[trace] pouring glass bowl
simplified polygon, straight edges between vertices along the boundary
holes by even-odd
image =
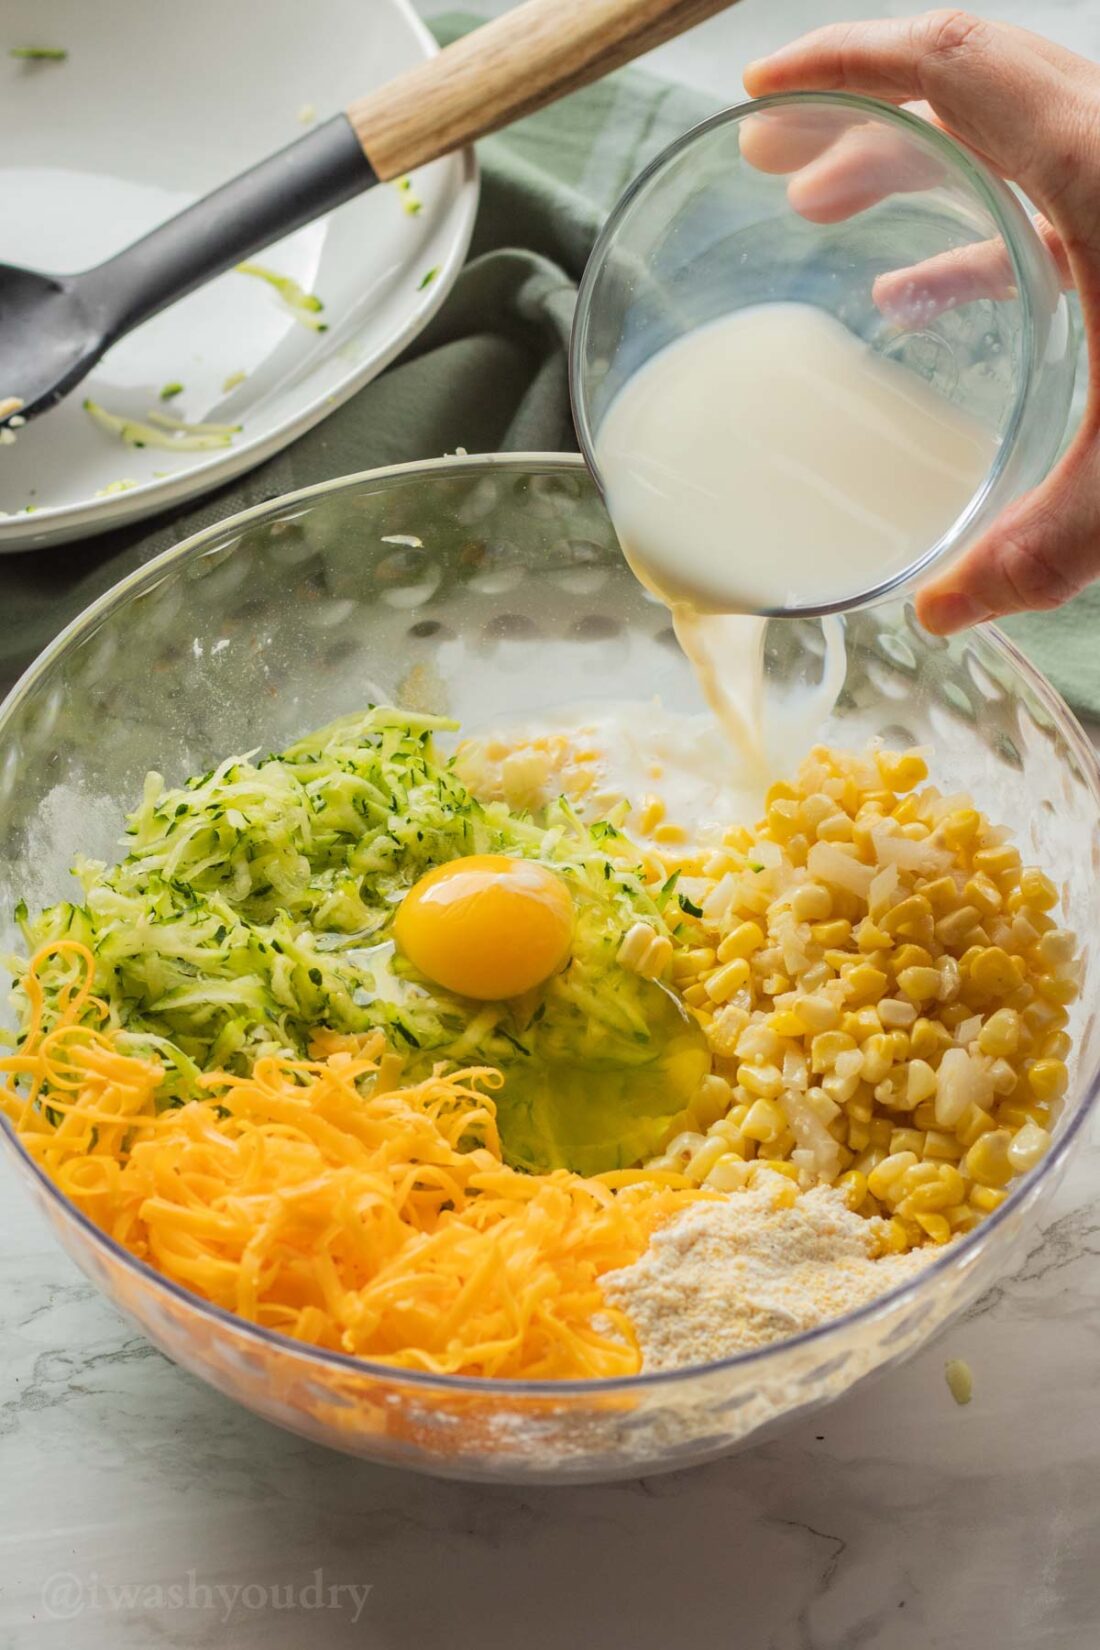
[[[620,198],[597,241],[581,283],[571,348],[571,393],[581,449],[603,491],[597,438],[618,391],[660,350],[718,318],[750,306],[791,301],[825,310],[874,351],[911,371],[996,437],[989,470],[958,518],[911,562],[873,586],[840,592],[833,602],[762,609],[774,615],[849,610],[909,592],[935,565],[946,565],[983,531],[1008,502],[1041,480],[1059,450],[1072,391],[1075,357],[1069,311],[1055,267],[1016,196],[969,152],[927,122],[893,106],[843,94],[791,94],[722,111],[684,135],[657,157]],[[808,199],[825,163],[832,168],[831,196]]]
[[[71,897],[70,866],[78,854],[116,859],[124,817],[154,767],[173,784],[242,748],[272,749],[371,700],[449,711],[469,730],[542,715],[574,699],[643,702],[658,694],[670,710],[699,711],[699,690],[661,609],[628,572],[598,494],[579,457],[517,455],[409,465],[326,483],[230,518],[160,556],[99,599],[44,652],[0,707],[0,958],[20,945],[13,908]],[[923,634],[899,604],[849,616],[847,679],[824,738],[857,748],[873,737],[934,746],[934,778],[946,791],[969,789],[994,818],[1016,822],[1019,847],[1066,883],[1064,919],[1085,939],[1082,994],[1073,1007],[1072,1084],[1052,1149],[990,1218],[938,1255],[914,1281],[850,1315],[766,1348],[705,1366],[605,1382],[521,1382],[410,1373],[292,1341],[234,1316],[170,1283],[88,1221],[32,1162],[5,1123],[0,1135],[14,1169],[62,1243],[92,1281],[171,1357],[266,1419],[342,1451],[442,1475],[503,1481],[562,1482],[630,1477],[707,1460],[775,1431],[924,1343],[1003,1272],[1051,1196],[1100,1091],[1100,1026],[1091,1007],[1100,989],[1100,775],[1094,754],[1065,704],[1006,640],[990,629],[941,642]],[[821,625],[801,620],[769,626],[769,671],[780,690],[820,670]]]

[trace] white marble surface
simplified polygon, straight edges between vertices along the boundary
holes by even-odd
[[[432,1483],[329,1454],[260,1423],[167,1362],[99,1299],[54,1244],[5,1164],[0,1169],[0,1650],[156,1650],[162,1646],[425,1650],[475,1642],[488,1650],[631,1645],[632,1650],[1086,1650],[1100,1639],[1100,1135],[1094,1130],[1017,1272],[914,1361],[769,1445],[692,1473],[603,1488],[521,1491]],[[738,10],[661,53],[656,65],[722,97],[737,93],[739,64],[813,20],[874,10],[836,0],[748,0]],[[1070,0],[1007,1],[996,10],[1100,56],[1100,7]],[[945,1357],[967,1358],[976,1379],[973,1404],[958,1409],[942,1378]]]

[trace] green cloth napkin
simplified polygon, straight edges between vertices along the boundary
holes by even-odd
[[[565,368],[576,288],[593,241],[607,211],[642,165],[679,133],[706,115],[715,105],[698,94],[635,70],[623,70],[481,143],[482,197],[469,260],[440,314],[391,368],[284,452],[195,502],[100,537],[0,561],[0,680],[7,684],[64,625],[121,576],[182,539],[240,510],[333,476],[452,451],[575,450]],[[1100,715],[1100,594],[1097,588],[1061,612],[1012,620],[1007,628],[1078,709]],[[476,18],[453,13],[432,24],[443,43],[477,25]],[[737,66],[730,63],[730,97],[738,95]]]

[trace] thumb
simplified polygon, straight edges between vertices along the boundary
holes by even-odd
[[[1008,507],[986,534],[951,568],[919,592],[916,605],[919,621],[934,634],[948,634],[988,619],[1027,610],[1044,610],[1062,605],[1100,575],[1100,428],[1081,432],[1068,453],[1040,486]]]

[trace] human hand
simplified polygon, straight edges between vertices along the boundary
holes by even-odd
[[[918,593],[917,613],[928,630],[944,635],[997,615],[1058,606],[1100,576],[1100,215],[1100,67],[1027,31],[952,11],[936,11],[906,20],[842,24],[819,29],[746,69],[744,83],[752,97],[795,91],[847,90],[902,104],[920,103],[920,111],[973,150],[995,171],[1019,184],[1046,215],[1035,224],[1067,283],[1079,291],[1089,348],[1090,384],[1084,419],[1069,449],[1041,485],[1009,506],[957,563]],[[789,188],[793,206],[806,216],[824,222],[851,215],[885,192],[880,178],[890,177],[890,189],[927,187],[928,179],[899,177],[885,154],[878,166],[853,144],[815,145],[812,129],[799,135],[758,128],[758,153],[747,157],[769,170],[797,172]],[[990,242],[929,273],[959,296],[996,295],[1004,281],[1003,250]],[[891,302],[888,284],[875,298],[886,307]]]

